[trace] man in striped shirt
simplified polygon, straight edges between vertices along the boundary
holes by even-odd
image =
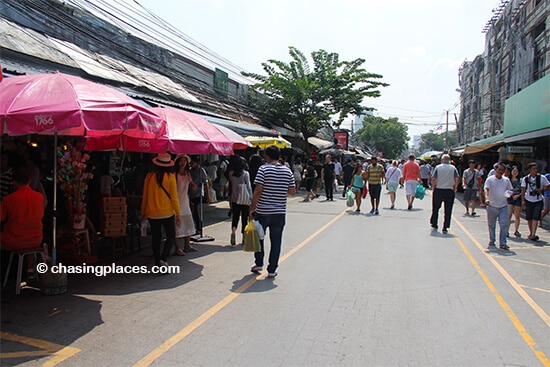
[[[290,169],[278,162],[281,154],[279,147],[271,146],[266,149],[266,163],[260,167],[256,176],[254,183],[256,185],[250,209],[250,217],[259,221],[265,233],[268,227],[271,246],[267,269],[268,273],[267,278],[274,278],[277,274],[278,263],[281,250],[283,229],[285,224],[287,195],[295,195],[296,191],[294,177]],[[261,251],[254,254],[255,258],[255,265],[251,267],[251,272],[262,272],[264,265],[264,240],[261,240]]]

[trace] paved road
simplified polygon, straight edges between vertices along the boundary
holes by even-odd
[[[230,247],[226,203],[213,204],[206,211],[209,220],[204,232],[217,240],[197,245],[199,252],[171,259],[169,264],[181,266],[181,273],[162,276],[148,275],[70,276],[68,294],[48,298],[31,289],[25,289],[17,299],[4,290],[2,304],[2,365],[89,366],[93,365],[134,366],[550,366],[550,235],[547,229],[539,231],[542,241],[535,243],[513,238],[510,242],[511,251],[486,251],[487,235],[484,209],[477,210],[479,217],[464,217],[462,205],[456,200],[452,227],[447,236],[432,230],[427,223],[431,210],[431,196],[416,202],[412,211],[407,211],[403,190],[399,190],[397,210],[389,210],[389,196],[383,193],[381,215],[365,214],[371,207],[365,202],[361,215],[349,210],[343,200],[303,202],[297,197],[290,199],[279,276],[273,280],[251,274],[252,255]],[[118,263],[137,265],[150,264],[150,248]]]

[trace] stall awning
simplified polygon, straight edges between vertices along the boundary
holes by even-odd
[[[333,142],[322,139],[315,137],[309,137],[308,139],[307,137],[307,142],[312,145],[313,145],[319,149],[326,149],[331,148],[334,144]]]
[[[495,146],[500,145],[504,143],[504,139],[503,134],[499,134],[485,139],[480,140],[470,144],[468,144],[464,150],[465,155],[478,153],[489,149]]]
[[[241,121],[229,120],[211,116],[201,114],[197,114],[204,118],[208,121],[214,124],[223,126],[231,130],[244,137],[249,136],[279,137],[278,131],[271,130],[263,126],[245,122]]]

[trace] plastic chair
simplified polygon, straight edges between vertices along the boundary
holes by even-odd
[[[9,261],[3,284],[4,288],[6,286],[12,263],[14,255],[18,254],[18,265],[16,285],[16,295],[20,294],[22,275],[24,270],[23,265],[23,260],[26,255],[33,255],[36,262],[36,255],[40,254],[43,262],[46,262],[46,255],[43,248],[39,248],[20,250],[15,250],[11,252]]]

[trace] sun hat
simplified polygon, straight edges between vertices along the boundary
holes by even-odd
[[[180,154],[178,155],[177,155],[174,161],[176,161],[181,158],[185,158],[187,162],[188,165],[191,161],[191,158],[186,154]]]
[[[170,167],[174,166],[174,162],[171,158],[171,155],[168,153],[158,153],[157,156],[152,159],[152,162],[156,165],[162,167]]]

